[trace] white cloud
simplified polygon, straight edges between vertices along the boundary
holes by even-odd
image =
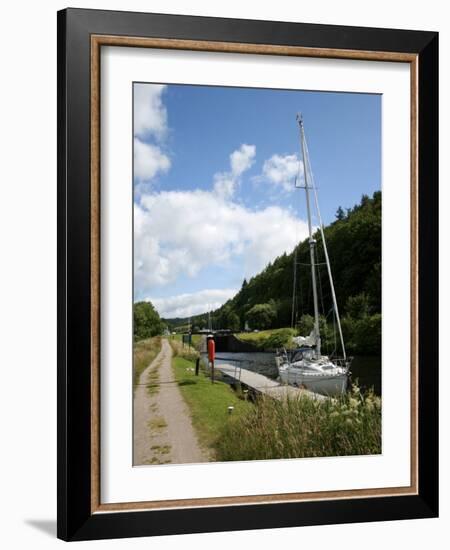
[[[135,279],[137,295],[141,295],[156,287],[173,283],[180,277],[194,277],[206,266],[221,266],[238,258],[243,267],[242,277],[250,277],[256,274],[278,255],[292,250],[295,244],[307,235],[306,223],[295,218],[291,212],[278,206],[272,206],[255,212],[214,192],[196,190],[191,191],[173,191],[142,195],[140,205],[135,205]]]
[[[167,121],[167,111],[163,103],[162,98],[166,85],[134,84],[134,177],[136,182],[140,184],[147,184],[158,175],[167,172],[170,168],[170,159],[162,150],[160,146],[149,142],[153,140],[160,141],[166,136],[168,130]]]
[[[167,111],[162,101],[162,96],[166,87],[165,85],[143,84],[134,84],[134,135],[143,138],[154,137],[158,139],[164,138],[167,132]]]
[[[234,194],[237,185],[237,181],[228,171],[223,173],[216,173],[213,178],[214,180],[213,188],[215,193],[219,196],[225,198],[231,198]]]
[[[135,136],[134,141],[134,178],[140,182],[147,182],[152,179],[157,175],[161,173],[166,173],[170,168],[171,163],[169,157],[163,153],[159,147],[149,143],[145,143]]]
[[[226,198],[231,198],[233,195],[239,182],[239,177],[253,165],[256,153],[256,149],[255,145],[242,144],[239,149],[230,154],[230,172],[216,173],[214,176],[214,191],[220,196]]]
[[[207,289],[192,293],[187,293],[166,298],[148,298],[153,304],[161,316],[166,318],[187,317],[203,313],[208,309],[213,310],[217,309],[237,293],[237,289]]]
[[[263,174],[255,179],[258,181],[265,181],[278,186],[282,187],[284,191],[290,192],[294,190],[295,180],[299,174],[301,180],[297,182],[297,186],[303,182],[303,162],[298,158],[296,154],[288,155],[283,155],[276,154],[264,162],[262,173]]]
[[[255,145],[242,144],[239,150],[234,151],[230,156],[230,162],[232,174],[237,177],[243,174],[247,170],[251,167],[254,162],[254,158],[256,154],[256,149]]]

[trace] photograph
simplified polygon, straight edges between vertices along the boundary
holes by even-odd
[[[422,20],[400,28],[383,20],[338,20],[288,15],[284,21],[209,14],[152,13],[71,8],[59,10],[57,21],[58,348],[57,411],[57,536],[65,541],[279,529],[308,526],[304,536],[323,525],[362,524],[438,517],[438,159],[438,33]]]
[[[133,467],[158,467],[171,464],[381,455],[382,443],[382,94],[179,84],[135,81],[132,85],[133,130],[130,137],[133,153],[133,173],[130,200],[133,204],[133,370]]]

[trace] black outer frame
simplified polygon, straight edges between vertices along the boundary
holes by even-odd
[[[57,536],[64,540],[78,540],[283,527],[326,524],[437,517],[438,513],[438,33],[430,32],[185,16],[77,9],[58,11],[58,391],[58,509]],[[90,406],[91,394],[90,353],[90,34],[99,34],[232,42],[357,50],[413,53],[419,56],[418,139],[419,153],[418,209],[419,269],[419,364],[427,368],[418,368],[419,402],[419,495],[263,504],[91,514],[91,485]]]

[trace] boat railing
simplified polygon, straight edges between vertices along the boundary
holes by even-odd
[[[342,368],[345,368],[349,370],[352,362],[353,361],[353,357],[352,356],[350,357],[348,356],[344,358],[344,357],[330,355],[330,360],[338,366]]]

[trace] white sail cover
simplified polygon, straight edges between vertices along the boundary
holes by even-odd
[[[293,337],[292,340],[296,345],[300,347],[303,346],[314,346],[315,344],[315,336],[314,329],[310,334],[310,335],[306,337],[302,336]]]

